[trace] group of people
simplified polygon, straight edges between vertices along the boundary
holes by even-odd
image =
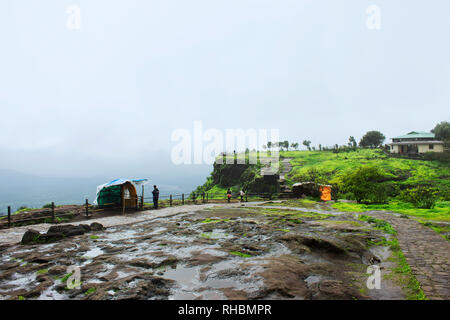
[[[231,189],[229,188],[228,187],[227,194],[227,198],[228,202],[230,202],[232,195]],[[240,190],[239,194],[241,202],[245,201],[244,200],[245,192],[242,190]]]
[[[159,190],[156,185],[152,186],[154,187],[153,192],[152,190],[154,208],[157,209],[158,209],[159,194]],[[229,203],[231,201],[232,193],[231,189],[229,188],[228,187],[227,194],[227,199]],[[240,190],[239,194],[241,202],[245,201],[244,200],[245,192],[242,190]]]

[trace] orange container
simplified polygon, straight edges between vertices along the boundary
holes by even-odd
[[[331,197],[331,187],[329,186],[320,186],[319,189],[321,193],[321,200],[326,201],[328,201],[332,200]]]

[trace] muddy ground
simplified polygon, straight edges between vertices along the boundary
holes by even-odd
[[[390,236],[357,219],[357,215],[339,213],[328,208],[322,211],[309,208],[229,207],[225,204],[133,224],[118,226],[49,244],[21,245],[5,245],[0,248],[0,299],[401,299],[405,297],[401,288],[383,277],[381,290],[367,290],[367,266],[374,264],[381,266],[383,274],[387,274],[394,265],[389,259],[389,247],[377,246],[368,247],[368,243],[378,242]],[[72,266],[80,267],[81,283],[77,288],[68,289],[69,274],[67,269]]]

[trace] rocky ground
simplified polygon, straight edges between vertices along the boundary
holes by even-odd
[[[0,248],[0,299],[404,299],[405,295],[401,287],[383,277],[381,290],[368,290],[366,286],[368,265],[379,264],[383,273],[388,273],[393,266],[390,256],[389,247],[367,245],[391,237],[370,224],[359,220],[357,215],[340,213],[328,208],[292,208],[255,206],[255,204],[223,204],[180,207],[177,212],[145,219],[145,213],[137,213],[135,217],[120,217],[121,221],[128,218],[133,224],[103,224],[108,228],[61,239],[55,242],[24,245],[5,243]],[[71,267],[79,267],[82,282],[75,288],[69,288],[71,283]]]

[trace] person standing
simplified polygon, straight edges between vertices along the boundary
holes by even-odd
[[[227,198],[228,202],[230,202],[232,194],[231,190],[229,189],[231,188],[228,188],[227,193]]]
[[[152,192],[153,196],[153,201],[155,210],[156,209],[158,209],[159,190],[155,184],[154,187],[154,188]]]
[[[243,190],[240,190],[240,194],[241,202],[245,201],[244,200],[244,196],[245,194]]]

